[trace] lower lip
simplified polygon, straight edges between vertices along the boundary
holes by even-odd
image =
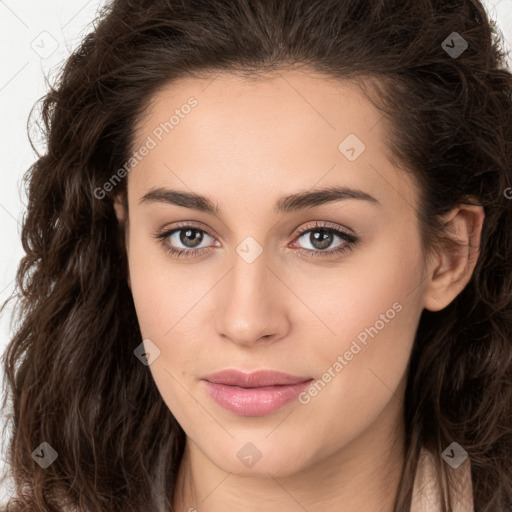
[[[309,386],[312,380],[290,385],[278,385],[255,388],[247,388],[204,381],[208,393],[218,404],[227,410],[239,415],[246,416],[261,416],[269,414],[277,410],[293,400],[304,390]]]

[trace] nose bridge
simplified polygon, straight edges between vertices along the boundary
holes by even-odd
[[[224,282],[226,289],[222,296],[222,302],[218,308],[217,327],[219,334],[226,336],[236,343],[243,344],[250,344],[265,336],[277,335],[283,326],[284,312],[282,305],[278,305],[279,282],[269,268],[271,260],[262,245],[253,237],[247,237],[235,248],[232,269]]]

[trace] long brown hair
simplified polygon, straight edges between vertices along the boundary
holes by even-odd
[[[47,147],[25,174],[29,201],[21,232],[25,254],[17,272],[17,326],[3,358],[12,407],[11,434],[7,456],[16,488],[8,510],[60,511],[72,506],[81,511],[170,511],[186,435],[162,399],[147,368],[133,354],[142,339],[126,275],[126,254],[113,207],[114,194],[126,191],[126,178],[107,192],[98,193],[132,155],[134,127],[156,90],[184,76],[214,76],[217,71],[240,72],[250,76],[299,66],[357,84],[389,122],[389,147],[397,161],[412,173],[422,187],[418,213],[425,251],[444,241],[440,217],[459,203],[473,201],[484,206],[485,216],[479,256],[471,280],[455,300],[440,312],[423,311],[410,360],[404,408],[406,435],[405,464],[393,511],[409,510],[415,472],[422,446],[434,454],[440,478],[449,479],[440,453],[454,440],[469,453],[476,512],[502,512],[512,509],[512,188],[512,74],[505,68],[502,37],[478,0],[122,0],[115,0],[101,10],[94,27],[64,64],[56,82],[42,100],[41,115]],[[50,466],[42,469],[31,454],[45,441],[59,454]]]

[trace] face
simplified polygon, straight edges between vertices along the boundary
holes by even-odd
[[[288,72],[256,81],[225,74],[213,79],[188,78],[159,91],[138,125],[134,148],[142,156],[128,173],[128,220],[126,228],[130,284],[146,350],[151,354],[149,368],[162,397],[198,452],[221,470],[242,474],[288,475],[356,446],[383,443],[401,414],[404,377],[423,303],[425,271],[416,214],[417,191],[408,174],[391,163],[384,139],[387,127],[378,110],[350,85],[301,72]],[[281,376],[258,374],[259,380],[244,379],[244,374],[265,370],[293,375],[286,385]],[[243,372],[229,377],[211,375],[225,369]],[[181,194],[192,194],[207,198],[201,201]],[[117,205],[120,221],[126,213]]]

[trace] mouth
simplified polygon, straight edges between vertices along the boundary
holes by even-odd
[[[236,414],[244,416],[263,416],[276,411],[296,398],[302,391],[306,389],[314,378],[293,375],[269,370],[262,370],[248,373],[233,369],[228,369],[210,375],[203,378],[206,391],[213,400],[224,409]]]

